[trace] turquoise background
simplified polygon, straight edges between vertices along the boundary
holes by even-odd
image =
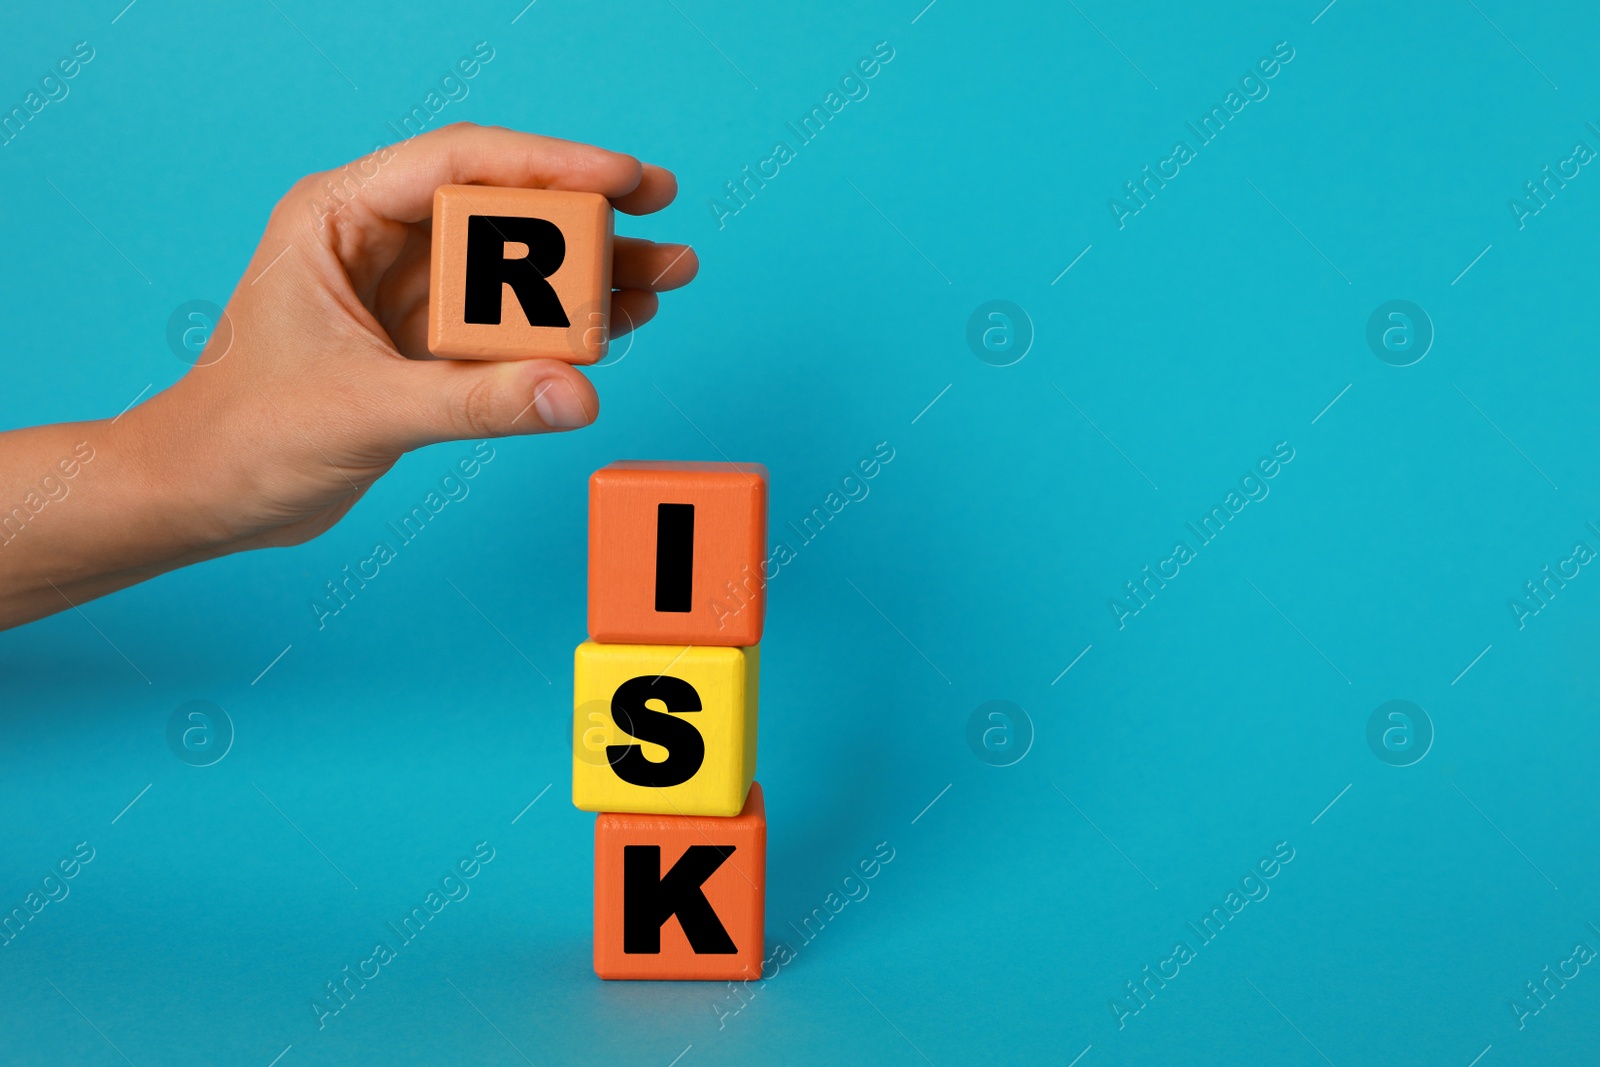
[[[95,856],[0,954],[0,1062],[98,1064],[1060,1063],[1529,1064],[1592,1062],[1600,1035],[1600,975],[1587,966],[1520,1016],[1512,1002],[1600,933],[1594,785],[1600,580],[1583,567],[1522,623],[1509,604],[1582,543],[1600,549],[1593,250],[1600,233],[1600,179],[1586,166],[1520,227],[1509,201],[1582,142],[1600,149],[1599,11],[1579,3],[981,4],[958,0],[778,7],[689,0],[415,5],[118,1],[9,10],[0,37],[0,102],[7,111],[80,39],[96,56],[0,155],[5,369],[0,426],[112,415],[185,370],[164,341],[168,315],[184,301],[227,299],[276,200],[296,178],[368,152],[481,40],[495,57],[437,119],[498,123],[622,148],[677,171],[679,203],[620,232],[693,242],[703,270],[596,380],[606,410],[591,430],[499,443],[470,490],[321,631],[309,602],[442,479],[471,442],[411,454],[336,528],[309,545],[212,561],[0,636],[0,910],[14,908],[81,841]],[[773,580],[764,648],[760,770],[771,821],[767,937],[797,953],[743,1008],[719,985],[600,983],[590,971],[591,817],[568,805],[571,651],[585,637],[585,478],[618,457],[759,460],[771,469],[774,537],[816,507],[882,441],[895,457]],[[458,900],[320,1030],[310,1004],[483,841],[495,852]],[[1107,205],[1281,43],[1294,59],[1123,228]],[[882,41],[894,59],[721,228],[709,204]],[[1294,458],[1121,629],[1111,603],[1283,441]],[[1163,989],[1114,1005],[1282,842],[1294,856]],[[236,736],[221,762],[194,768],[167,746],[168,718],[192,699],[224,708]],[[994,298],[1022,307],[1034,340],[1021,362],[997,368],[968,348],[968,316]],[[1368,317],[1391,299],[1422,307],[1435,338],[1422,361],[1396,368],[1368,347]],[[792,929],[883,843],[895,858],[808,944]],[[1434,739],[1411,766],[1426,723],[1369,746],[1368,718],[1392,699],[1418,705]],[[969,748],[968,720],[996,699],[1019,705],[1008,727]],[[171,457],[200,480],[206,456]]]

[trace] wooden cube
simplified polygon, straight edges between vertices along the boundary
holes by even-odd
[[[575,652],[573,804],[581,810],[732,817],[743,809],[756,766],[759,648],[583,643]]]
[[[740,814],[731,818],[603,813],[595,825],[595,877],[594,970],[604,979],[734,980],[759,977],[762,965],[766,860],[766,822],[761,787],[755,784]]]
[[[594,473],[590,481],[589,569],[589,635],[597,642],[750,646],[761,641],[765,610],[764,575],[767,508],[767,471],[762,465],[698,462],[618,461]]]
[[[430,352],[442,358],[505,360],[547,357],[579,364],[594,363],[606,355],[611,291],[613,210],[606,197],[593,193],[446,184],[434,195],[428,328]]]

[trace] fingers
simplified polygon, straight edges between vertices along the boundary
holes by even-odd
[[[631,238],[616,238],[614,246],[613,283],[618,289],[612,295],[609,334],[612,339],[625,335],[653,318],[659,307],[657,293],[686,285],[698,272],[698,257],[688,245],[662,244]]]
[[[429,225],[436,188],[446,184],[471,184],[597,192],[610,198],[619,211],[640,215],[666,207],[677,194],[677,181],[669,171],[626,155],[587,145],[500,128],[462,123],[436,130],[383,149],[334,173],[312,176],[296,188],[310,198],[333,178],[350,194],[334,217],[352,224],[331,229],[332,248],[361,303],[371,311],[401,354],[416,360],[428,358],[425,335],[428,292]],[[654,316],[658,304],[651,292],[679,288],[695,278],[699,259],[688,246],[618,237],[614,249],[614,336],[620,336]]]
[[[398,352],[408,360],[436,360],[428,348],[428,326],[429,310],[425,293],[422,299],[400,310],[390,319],[380,320]]]
[[[609,326],[609,337],[613,340],[630,332],[652,319],[658,310],[659,300],[655,293],[647,290],[627,289],[613,293]]]
[[[387,372],[386,389],[397,410],[392,421],[395,446],[405,450],[443,441],[561,431],[589,425],[599,414],[599,398],[591,383],[573,367],[555,359],[507,362],[434,361],[430,362],[394,361]]]
[[[650,181],[641,190],[647,169],[632,156],[584,144],[502,128],[460,123],[425,133],[375,153],[348,168],[363,179],[354,198],[377,217],[411,224],[431,217],[435,189],[445,184],[475,184],[520,188],[541,188],[594,192],[635,205],[670,202],[677,183],[668,172],[650,167]]]
[[[347,273],[359,297],[399,345],[396,324],[403,321],[419,307],[426,313],[429,294],[431,239],[430,228],[425,225],[403,226],[408,233],[408,240],[390,264],[373,264],[357,260],[347,266]]]
[[[675,176],[669,171],[655,164],[642,164],[641,179],[634,190],[619,197],[613,197],[613,203],[617,210],[633,215],[649,214],[665,207],[674,200],[678,188]]]
[[[661,244],[641,239],[620,237],[614,239],[612,286],[619,289],[642,289],[665,291],[681,287],[693,279],[699,270],[698,257],[688,245],[665,243]]]

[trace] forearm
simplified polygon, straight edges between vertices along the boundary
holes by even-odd
[[[116,420],[55,424],[0,433],[0,628],[15,626],[90,600],[182,565],[218,554],[215,534],[206,530],[187,494],[176,490],[171,472],[163,471],[142,433],[134,411]]]

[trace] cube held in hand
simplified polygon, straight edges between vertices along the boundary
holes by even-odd
[[[613,210],[606,197],[594,193],[465,185],[440,186],[434,197],[428,327],[429,350],[437,357],[482,360],[512,360],[544,357],[590,365],[604,357],[607,349],[612,275]]]

